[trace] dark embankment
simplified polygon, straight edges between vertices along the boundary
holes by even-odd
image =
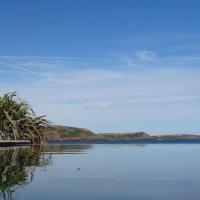
[[[161,135],[151,136],[152,139],[161,140],[200,140],[200,135],[184,134],[172,134],[168,135]]]

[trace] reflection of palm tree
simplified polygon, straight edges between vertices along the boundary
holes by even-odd
[[[64,153],[68,154],[75,153],[83,153],[88,149],[92,148],[92,145],[42,145],[44,146],[39,145],[35,145],[31,147],[22,148],[8,149],[0,149],[0,199],[7,200],[13,200],[14,193],[18,188],[26,185],[33,181],[36,167],[44,167],[51,164],[52,158],[51,154]]]
[[[5,200],[9,200],[13,199],[12,196],[13,192],[18,188],[23,186],[29,183],[33,180],[35,168],[37,166],[45,166],[49,164],[50,163],[51,155],[40,154],[42,153],[44,147],[42,146],[37,146],[33,148],[21,148],[2,150],[0,152],[0,198],[4,199]]]

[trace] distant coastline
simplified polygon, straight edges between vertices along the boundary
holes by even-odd
[[[147,133],[143,132],[135,132],[113,133],[95,133],[87,129],[83,128],[72,127],[66,126],[53,125],[49,126],[44,134],[47,144],[88,144],[88,143],[93,144],[110,144],[117,143],[122,144],[120,143],[127,144],[163,144],[172,143],[176,144],[183,143],[200,143],[200,135],[186,134],[179,134],[157,135],[151,135]],[[14,146],[31,145],[31,141],[6,141],[0,140],[0,147],[10,146]]]
[[[113,133],[101,133],[97,134],[87,129],[74,127],[64,126],[55,125],[49,127],[45,134],[46,134],[46,140],[51,143],[52,142],[79,142],[83,141],[88,142],[86,141],[92,142],[117,141],[145,141],[156,141],[154,142],[161,141],[200,141],[200,135],[184,134],[177,134],[155,135],[151,135],[147,133],[143,132]]]

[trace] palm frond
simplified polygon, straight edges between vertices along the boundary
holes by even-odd
[[[40,143],[44,142],[44,132],[46,128],[49,124],[50,123],[46,118],[46,116],[37,116],[28,103],[18,97],[16,92],[12,92],[14,93],[8,93],[2,96],[0,96],[0,139],[19,140],[23,140],[28,139],[32,141],[32,143]]]

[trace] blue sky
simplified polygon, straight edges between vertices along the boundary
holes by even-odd
[[[1,1],[0,12],[0,93],[17,90],[21,96],[29,101],[38,114],[47,114],[50,120],[57,124],[85,127],[97,132],[128,131],[144,131],[155,134],[172,133],[200,133],[200,30],[199,21],[200,15],[199,11],[200,5],[199,1],[169,0],[170,1],[158,0],[150,1],[146,0],[104,1],[90,0],[80,1],[55,0],[43,1],[8,1]]]

